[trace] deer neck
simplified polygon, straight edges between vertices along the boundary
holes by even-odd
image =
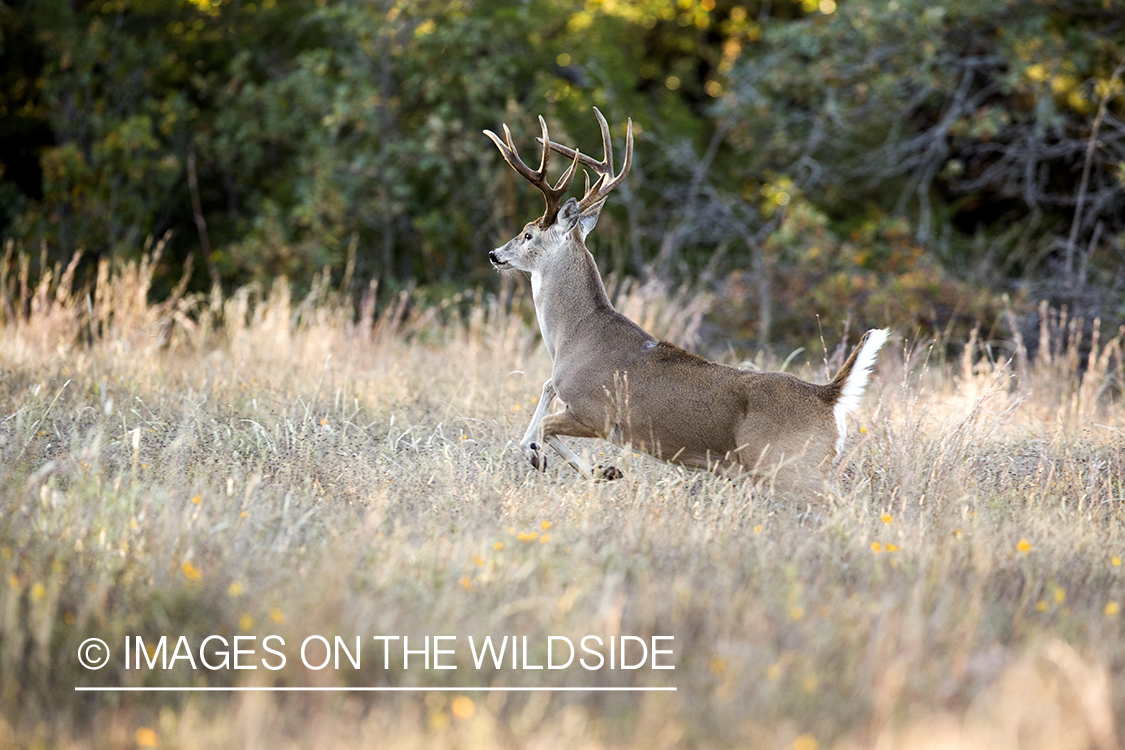
[[[584,335],[596,334],[596,321],[599,316],[611,315],[613,310],[595,262],[583,243],[572,240],[577,246],[568,247],[531,273],[532,293],[541,332],[550,356],[555,359],[559,347],[565,348],[581,340]]]

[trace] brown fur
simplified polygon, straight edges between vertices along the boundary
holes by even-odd
[[[838,432],[834,408],[856,360],[855,351],[830,385],[815,385],[784,373],[746,371],[714,363],[656,339],[612,307],[595,262],[583,242],[595,224],[605,196],[600,193],[597,201],[567,201],[548,225],[529,223],[519,235],[490,253],[490,261],[500,270],[521,270],[531,274],[534,301],[545,344],[553,361],[552,378],[543,385],[543,396],[520,445],[532,465],[542,470],[547,464],[542,445],[550,445],[578,470],[589,475],[615,479],[621,473],[611,467],[590,468],[557,438],[567,436],[608,439],[665,460],[730,476],[752,473],[788,487],[815,486],[835,457]],[[566,406],[550,415],[546,411],[556,395]]]
[[[570,234],[549,263],[539,264],[544,277],[536,303],[554,361],[553,380],[557,396],[566,405],[562,411],[542,418],[540,436],[598,437],[645,452],[663,460],[733,476],[751,472],[780,480],[784,486],[800,485],[809,476],[821,477],[835,455],[836,428],[833,411],[841,383],[855,361],[854,354],[831,385],[815,385],[784,373],[746,371],[708,361],[667,342],[660,342],[611,307],[594,260],[575,231]],[[541,262],[545,254],[534,253]]]

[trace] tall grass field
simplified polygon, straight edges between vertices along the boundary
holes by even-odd
[[[819,493],[795,496],[680,468],[600,442],[573,440],[576,450],[624,470],[620,481],[595,483],[556,460],[540,475],[516,449],[551,367],[526,300],[467,295],[428,305],[407,294],[377,310],[370,292],[351,299],[323,279],[305,299],[292,299],[285,284],[149,302],[155,260],[101,270],[94,291],[73,288],[71,267],[29,280],[28,260],[8,250],[0,283],[0,746],[37,748],[922,748],[1119,749],[1125,715],[1125,439],[1121,335],[1042,307],[1037,340],[969,340],[958,359],[900,329],[882,352],[839,461]],[[694,347],[707,299],[624,282],[611,291],[619,308],[660,337]],[[825,321],[826,351],[744,363],[824,382],[846,355],[843,321]],[[701,352],[737,365],[733,352]]]

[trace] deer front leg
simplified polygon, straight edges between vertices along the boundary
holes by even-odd
[[[565,407],[562,411],[549,415],[542,419],[540,430],[544,442],[555,450],[577,471],[583,476],[606,480],[614,480],[623,477],[622,472],[613,466],[600,466],[590,467],[556,436],[565,435],[576,437],[598,438],[605,437],[573,417]]]
[[[543,385],[542,393],[536,409],[520,443],[521,452],[527,457],[533,467],[541,471],[545,471],[547,466],[546,455],[538,441],[540,425],[556,395],[553,380],[549,378]]]

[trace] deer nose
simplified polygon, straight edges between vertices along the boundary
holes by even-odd
[[[496,264],[500,263],[499,257],[497,255],[495,250],[489,252],[488,257],[491,263]]]

